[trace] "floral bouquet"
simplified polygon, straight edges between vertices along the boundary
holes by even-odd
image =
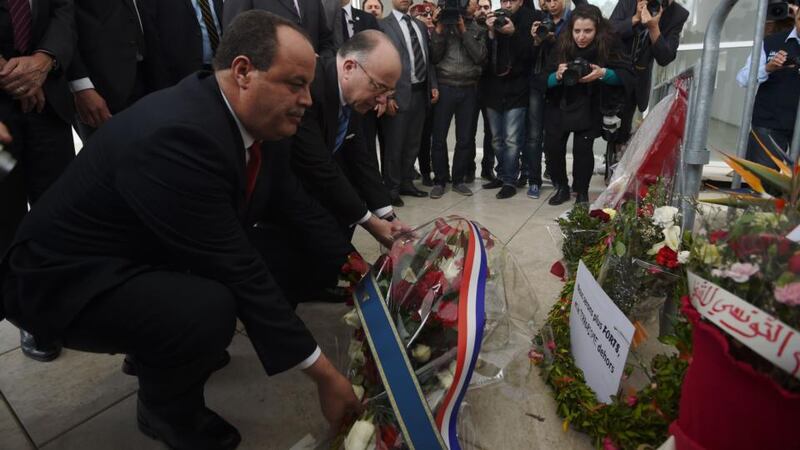
[[[503,246],[484,228],[478,224],[459,217],[437,219],[396,240],[389,253],[381,256],[354,291],[355,308],[344,316],[344,321],[355,329],[348,351],[350,360],[348,375],[365,408],[360,417],[345,426],[334,440],[331,447],[338,449],[460,448],[465,429],[471,427],[459,415],[467,389],[502,381],[504,367],[511,359],[500,356],[515,353],[509,349],[516,344],[521,354],[530,343],[530,335],[514,345],[513,317],[509,310],[509,300],[520,293],[522,302],[532,300],[526,284],[515,277],[516,268]],[[405,392],[402,387],[407,380],[411,388]]]
[[[684,297],[682,311],[692,325],[692,357],[682,385],[679,418],[669,427],[679,448],[794,448],[800,440],[800,335],[800,248],[797,242],[800,217],[800,167],[791,168],[765,149],[778,170],[735,157],[728,157],[728,163],[750,186],[752,193],[735,192],[718,198],[704,198],[705,203],[728,206],[727,211],[705,205],[699,209],[697,229],[692,239],[690,260],[687,265],[688,295]]]
[[[653,317],[652,313],[660,308],[666,299],[671,296],[680,278],[678,269],[688,260],[689,252],[681,249],[682,235],[678,209],[667,204],[668,195],[662,181],[649,187],[642,201],[631,200],[621,205],[617,212],[605,213],[611,226],[607,241],[609,248],[605,261],[599,273],[598,280],[615,303],[632,321],[647,321]]]

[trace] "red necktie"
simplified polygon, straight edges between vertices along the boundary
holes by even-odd
[[[8,0],[9,12],[10,12],[13,31],[14,48],[24,54],[28,52],[30,45],[31,26],[32,20],[31,8],[29,0]]]
[[[256,184],[261,165],[261,142],[257,141],[248,149],[249,157],[246,168],[246,199],[249,203]]]

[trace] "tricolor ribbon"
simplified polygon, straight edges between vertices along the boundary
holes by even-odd
[[[457,434],[457,428],[459,407],[467,391],[480,351],[485,322],[485,288],[487,273],[487,261],[486,250],[477,224],[468,221],[468,245],[465,257],[459,295],[457,361],[453,382],[445,395],[435,421],[432,415],[423,392],[418,382],[402,341],[395,327],[372,272],[358,285],[354,293],[356,307],[382,380],[406,442],[411,449],[429,450],[440,449],[460,450]]]

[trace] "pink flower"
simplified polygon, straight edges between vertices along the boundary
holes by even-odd
[[[537,365],[541,363],[544,359],[544,355],[534,349],[531,349],[528,354],[528,356],[532,363]]]
[[[556,350],[556,345],[554,341],[553,340],[546,342],[546,346],[551,352]]]
[[[726,276],[734,281],[738,283],[743,283],[748,281],[751,276],[756,274],[760,271],[758,264],[744,263],[734,263],[726,272]]]
[[[794,306],[800,306],[800,282],[792,282],[783,286],[775,287],[774,294],[776,300],[787,305]]]
[[[626,404],[630,407],[634,407],[638,402],[638,398],[634,395],[629,395],[626,400]]]
[[[611,436],[607,436],[602,440],[603,446],[603,450],[619,450],[619,449],[614,442],[610,437]]]

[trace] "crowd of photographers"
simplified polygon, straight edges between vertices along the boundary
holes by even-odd
[[[411,6],[409,13],[427,25],[432,59],[438,83],[435,98],[426,114],[418,157],[422,184],[431,187],[430,198],[441,198],[449,185],[459,194],[472,195],[468,184],[476,178],[475,141],[479,114],[483,116],[484,138],[480,175],[485,189],[498,189],[497,199],[514,197],[519,188],[527,188],[528,197],[540,198],[544,175],[550,178],[555,190],[547,201],[554,206],[569,201],[575,194],[577,202],[588,202],[588,191],[594,168],[594,142],[601,137],[616,145],[628,140],[635,110],[647,108],[653,63],[665,66],[675,59],[681,31],[689,13],[673,0],[620,0],[610,17],[604,18],[599,8],[581,0],[540,0],[538,6],[527,0],[502,0],[500,9],[493,10],[490,0],[443,0],[435,5],[428,2]],[[448,158],[446,139],[454,117],[456,141],[452,161]],[[570,136],[573,154],[572,181],[567,176],[566,155]],[[408,192],[421,196],[415,186]]]

